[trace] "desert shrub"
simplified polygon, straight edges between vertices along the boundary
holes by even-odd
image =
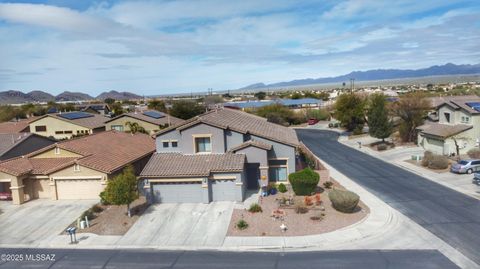
[[[327,189],[331,189],[332,185],[333,187],[333,182],[329,181],[327,181],[323,183],[323,186]]]
[[[323,219],[325,215],[326,214],[322,213],[320,214],[316,214],[310,217],[310,219],[315,221],[319,221],[323,220]]]
[[[103,211],[103,208],[98,205],[94,205],[91,209],[94,213],[99,213]]]
[[[283,193],[287,192],[287,188],[286,188],[285,184],[281,183],[278,185],[278,191],[282,193]]]
[[[240,230],[242,230],[247,229],[249,225],[248,224],[245,220],[242,219],[240,220],[236,223],[236,227]]]
[[[478,148],[472,148],[474,149],[470,149],[467,153],[470,158],[475,159],[480,159],[480,149]]]
[[[320,205],[322,204],[321,195],[318,193],[314,196],[315,202],[316,205]]]
[[[385,144],[381,144],[377,145],[377,150],[379,151],[383,151],[387,149],[389,147]]]
[[[107,192],[103,191],[99,194],[100,198],[100,203],[103,205],[109,205],[108,201],[106,199],[106,193]]]
[[[330,192],[329,192],[328,196],[332,203],[332,206],[338,211],[346,213],[352,213],[355,209],[357,206],[359,202],[359,196],[355,193],[350,191],[338,190],[334,190]]]
[[[249,212],[254,213],[262,212],[262,209],[260,205],[256,203],[252,203],[254,204],[251,204],[248,210]]]
[[[87,216],[88,220],[93,220],[95,217],[94,213],[92,209],[87,209],[89,210],[84,211],[80,217],[81,220],[85,220],[85,216],[86,218]]]
[[[433,169],[444,169],[448,168],[449,162],[447,157],[446,156],[438,155],[433,155],[428,165],[428,168]]]
[[[304,205],[296,205],[295,208],[295,212],[298,214],[304,214],[308,212],[308,208]]]
[[[291,184],[293,190],[296,195],[310,195],[315,192],[315,190],[320,178],[318,173],[313,170],[309,168],[306,168],[302,170],[294,173],[289,174],[289,180]]]
[[[431,160],[432,159],[434,154],[430,151],[426,151],[425,150],[424,155],[422,159],[422,166],[427,167],[429,164]]]

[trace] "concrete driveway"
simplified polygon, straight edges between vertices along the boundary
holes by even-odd
[[[0,215],[0,246],[17,245],[30,245],[33,247],[45,242],[49,241],[60,233],[86,210],[98,201],[90,200],[61,200],[55,201],[44,199],[37,199],[21,205],[12,205],[11,202],[3,201],[0,202],[0,209],[2,212]]]
[[[152,205],[127,233],[119,240],[118,245],[175,246],[179,247],[184,246],[209,246],[213,247],[222,245],[226,235],[234,206],[235,202],[213,202],[209,204],[192,203],[172,204],[158,204]]]

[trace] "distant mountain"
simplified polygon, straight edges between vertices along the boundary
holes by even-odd
[[[43,102],[54,101],[56,97],[48,93],[41,91],[32,91],[28,93],[27,94],[35,101],[39,102]]]
[[[79,101],[91,100],[95,99],[91,96],[90,95],[79,92],[75,92],[65,91],[55,97],[55,100],[58,101]]]
[[[113,91],[105,92],[101,93],[100,95],[96,97],[96,99],[103,100],[110,98],[117,100],[139,99],[143,97],[129,92],[119,92],[112,90]]]
[[[270,88],[305,85],[332,83],[340,83],[344,82],[348,83],[351,78],[353,78],[357,81],[368,81],[392,79],[413,78],[433,76],[452,75],[463,75],[480,74],[480,64],[470,65],[471,64],[463,65],[456,65],[448,62],[447,64],[438,66],[437,65],[422,69],[413,70],[389,69],[382,69],[363,71],[355,71],[348,74],[334,77],[321,78],[311,79],[313,78],[293,80],[286,82],[282,82],[265,85],[264,83],[257,83],[240,89],[251,89]]]

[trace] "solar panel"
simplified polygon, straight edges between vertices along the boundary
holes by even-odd
[[[473,109],[480,112],[480,102],[469,102],[465,104],[467,105]]]
[[[95,115],[84,112],[68,112],[66,113],[58,114],[58,116],[69,120],[73,120],[78,119],[92,117]]]
[[[155,111],[146,111],[144,112],[143,113],[143,114],[149,117],[157,119],[164,117],[166,116],[163,113]]]

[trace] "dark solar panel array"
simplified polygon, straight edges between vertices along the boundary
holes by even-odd
[[[143,114],[149,117],[157,119],[164,117],[166,116],[163,113],[155,111],[146,111],[144,112],[143,113]]]
[[[68,112],[66,113],[58,114],[58,116],[69,120],[81,119],[82,118],[93,117],[93,115],[85,112]]]
[[[467,105],[473,109],[480,112],[480,102],[469,102],[465,104]]]

